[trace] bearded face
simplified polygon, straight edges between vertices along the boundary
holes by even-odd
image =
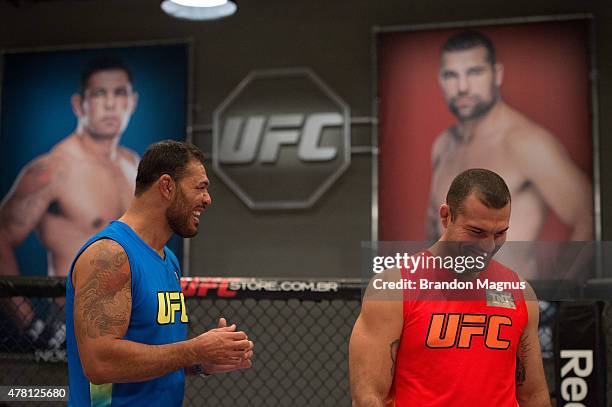
[[[498,99],[498,89],[493,83],[486,99],[483,96],[475,94],[471,95],[467,94],[459,94],[448,101],[449,110],[456,116],[459,121],[464,122],[482,117],[494,106]]]
[[[491,64],[487,58],[487,50],[483,47],[476,47],[467,50],[448,52],[442,54],[439,81],[445,100],[450,111],[462,122],[479,118],[485,115],[496,103],[499,99],[499,87],[501,83],[502,71],[500,64]]]
[[[198,230],[199,219],[194,219],[193,209],[191,207],[188,203],[180,183],[177,188],[177,192],[172,201],[170,206],[166,211],[166,218],[169,225],[174,233],[184,238],[191,238],[197,234]]]
[[[168,224],[174,233],[184,238],[190,238],[196,235],[198,231],[199,222],[199,218],[207,206],[211,204],[211,199],[208,189],[209,182],[203,165],[198,162],[191,162],[187,167],[184,175],[179,182],[176,182],[176,193],[166,211],[166,219]]]

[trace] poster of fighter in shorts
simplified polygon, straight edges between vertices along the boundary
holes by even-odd
[[[383,28],[376,33],[376,59],[380,154],[378,160],[379,240],[394,241],[436,240],[442,231],[438,211],[453,178],[467,168],[485,168],[495,171],[505,179],[512,195],[512,213],[506,241],[591,241],[599,237],[599,224],[594,197],[599,194],[593,177],[597,168],[593,155],[595,136],[591,74],[593,68],[590,46],[591,20],[584,16],[510,20],[480,24],[476,22],[432,26]],[[533,270],[525,277],[535,277]]]
[[[134,193],[135,177],[140,156],[149,144],[164,139],[185,140],[188,123],[188,103],[189,41],[171,41],[100,47],[74,47],[51,50],[5,50],[2,55],[0,159],[0,273],[4,275],[38,275],[65,276],[78,249],[86,240],[126,210]],[[174,239],[172,247],[180,258],[180,239]]]

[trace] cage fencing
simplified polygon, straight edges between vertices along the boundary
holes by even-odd
[[[351,406],[348,378],[348,343],[352,328],[360,310],[362,284],[360,280],[321,281],[317,280],[283,280],[231,278],[195,278],[182,278],[182,287],[187,299],[191,337],[214,327],[221,316],[245,331],[255,344],[253,368],[205,378],[187,376],[184,406],[285,406],[290,407]],[[65,340],[65,278],[1,277],[0,282],[0,300],[3,304],[0,320],[0,385],[46,385],[68,385]],[[556,302],[542,302],[541,307],[540,335],[551,394],[554,389],[554,364],[552,358],[552,345]],[[44,406],[62,405],[66,403],[43,402]],[[36,405],[29,401],[26,406]]]

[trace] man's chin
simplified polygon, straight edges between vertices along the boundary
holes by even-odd
[[[463,123],[480,118],[485,114],[481,112],[476,112],[472,110],[463,113],[459,113],[455,115],[459,121]]]
[[[118,131],[114,131],[112,132],[90,132],[91,136],[95,139],[100,140],[111,140],[116,138],[120,135]]]
[[[191,238],[195,237],[198,233],[198,227],[195,227],[195,228],[184,231],[180,236],[184,238]]]

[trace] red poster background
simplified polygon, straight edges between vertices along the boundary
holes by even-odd
[[[426,240],[425,223],[431,177],[431,147],[437,135],[457,121],[447,108],[437,82],[440,46],[452,35],[462,29],[395,32],[378,34],[379,130],[379,240]],[[489,36],[495,45],[498,61],[504,65],[504,78],[500,95],[506,102],[551,131],[563,144],[576,164],[592,180],[592,149],[589,70],[589,22],[585,20],[489,26],[474,28]],[[550,211],[539,240],[565,240],[571,231]]]

